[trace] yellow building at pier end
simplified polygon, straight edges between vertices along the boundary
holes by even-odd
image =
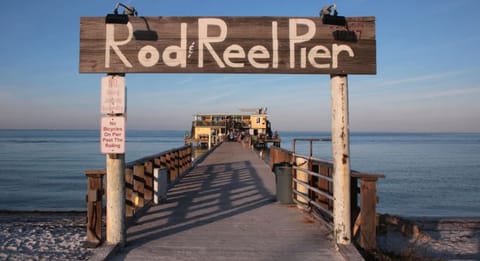
[[[210,140],[210,145],[216,144],[222,141],[232,141],[241,140],[247,137],[255,143],[264,143],[266,139],[271,139],[276,136],[272,131],[271,124],[268,118],[267,109],[261,108],[256,109],[242,109],[242,112],[238,113],[221,113],[195,114],[192,123],[191,132],[185,136],[185,143],[188,144],[208,145]]]

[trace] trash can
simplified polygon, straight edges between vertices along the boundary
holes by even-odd
[[[291,174],[292,168],[289,163],[279,163],[274,165],[274,169],[276,184],[276,196],[278,201],[283,204],[293,204],[292,195],[292,178]]]

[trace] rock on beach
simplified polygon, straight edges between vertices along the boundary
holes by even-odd
[[[92,254],[92,250],[81,247],[86,238],[85,212],[5,212],[0,212],[0,260],[87,260]]]
[[[476,218],[405,218],[383,214],[379,218],[379,227],[377,233],[377,242],[379,250],[390,255],[402,260],[480,260],[480,219]]]

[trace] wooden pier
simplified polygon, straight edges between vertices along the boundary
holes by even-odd
[[[331,231],[325,225],[293,205],[283,205],[275,201],[275,178],[271,170],[255,153],[235,142],[225,142],[215,149],[199,164],[189,171],[168,193],[168,197],[165,203],[152,206],[133,222],[127,230],[127,242],[124,248],[115,253],[111,260],[267,260],[353,260],[361,258],[352,245],[340,251],[336,250]]]

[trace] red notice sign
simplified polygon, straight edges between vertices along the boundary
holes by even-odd
[[[101,144],[101,154],[121,154],[125,153],[125,116],[104,116],[101,120],[101,138],[100,136]]]

